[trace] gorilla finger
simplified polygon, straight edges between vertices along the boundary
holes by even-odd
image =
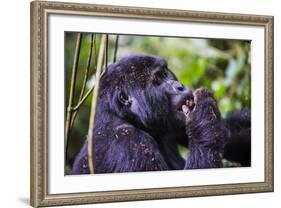
[[[182,105],[182,110],[185,115],[188,115],[190,112],[189,108],[185,105]]]

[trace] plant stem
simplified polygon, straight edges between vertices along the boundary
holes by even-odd
[[[70,86],[69,99],[67,111],[65,129],[65,157],[67,157],[68,139],[69,139],[71,122],[73,110],[72,112],[73,99],[75,94],[75,90],[77,71],[78,66],[80,51],[81,45],[82,35],[83,34],[79,33],[77,35],[76,45],[75,49],[73,62],[72,69],[71,81]]]
[[[104,65],[105,63],[105,68],[106,70],[104,71],[107,71],[108,57],[108,34],[106,34],[106,42],[105,46],[106,44],[105,49],[105,62]]]
[[[115,45],[114,52],[113,63],[117,62],[116,61],[117,55],[118,45],[119,39],[119,35],[116,35]]]
[[[98,58],[96,74],[95,86],[93,95],[92,100],[90,117],[88,133],[88,160],[90,173],[93,174],[94,172],[94,162],[93,153],[94,147],[93,140],[94,134],[93,136],[94,130],[94,125],[95,119],[96,109],[98,98],[98,94],[100,78],[102,71],[103,61],[106,45],[106,35],[102,35],[101,40],[99,53]]]
[[[87,65],[85,69],[84,77],[82,87],[78,101],[79,105],[76,105],[76,107],[71,109],[74,111],[72,117],[71,123],[71,127],[73,127],[75,119],[79,110],[79,108],[81,105],[85,100],[86,99],[83,99],[86,86],[87,81],[90,68],[91,61],[92,57],[93,47],[93,39],[94,35],[95,34],[91,33],[90,38],[90,46],[88,54],[87,63]],[[83,101],[83,102],[80,101],[84,100]]]
[[[71,109],[76,112],[77,110],[78,112],[78,110],[83,103],[91,93],[93,90],[95,86],[94,84],[86,93],[82,99],[80,100],[76,106]]]

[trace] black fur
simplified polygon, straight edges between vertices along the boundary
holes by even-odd
[[[181,109],[187,99],[191,99],[193,95],[189,89],[178,82],[175,76],[168,68],[164,59],[142,55],[130,55],[109,66],[108,71],[101,80],[94,132],[94,163],[95,173],[129,172],[140,171],[171,170],[189,168],[213,168],[220,167],[225,144],[229,134],[226,123],[222,120],[214,98],[210,93],[203,89],[197,90],[194,94],[195,107],[184,113]],[[89,174],[87,155],[87,141],[77,156],[73,165],[72,174]],[[180,156],[177,148],[179,143],[189,146],[190,152],[186,161]]]
[[[226,146],[224,156],[226,158],[229,160],[234,161],[239,163],[243,166],[250,166],[251,164],[251,114],[249,109],[247,109],[240,112],[230,113],[225,121],[226,121],[227,125],[227,126],[230,130],[231,134],[230,138]]]

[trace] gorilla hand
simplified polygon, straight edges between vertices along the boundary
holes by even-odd
[[[221,167],[222,163],[222,157],[226,140],[228,136],[228,131],[225,125],[221,120],[221,116],[215,99],[213,95],[204,88],[200,88],[195,91],[192,99],[188,99],[185,105],[182,106],[182,109],[185,115],[186,119],[186,132],[189,139],[189,144],[190,152],[186,164],[185,169],[199,168],[214,168]]]

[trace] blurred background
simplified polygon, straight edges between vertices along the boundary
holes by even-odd
[[[142,36],[128,35],[120,35],[108,34],[107,44],[108,54],[106,58],[108,64],[130,54],[145,54],[162,57],[167,60],[169,69],[172,70],[180,81],[193,89],[204,87],[208,88],[215,96],[222,114],[225,118],[228,112],[235,111],[239,111],[245,108],[250,108],[251,104],[251,70],[250,41],[244,40],[210,39],[204,39],[165,37]],[[94,82],[94,75],[96,68],[98,54],[100,46],[101,34],[96,34],[82,33],[79,57],[78,62],[73,101],[75,105],[79,102],[80,92],[83,86],[83,82],[89,56],[89,52],[92,43],[92,51],[88,77],[85,92],[91,88]],[[68,149],[66,155],[65,174],[69,174],[75,156],[79,151],[85,141],[89,125],[89,120],[92,92],[79,109],[69,133]],[[69,97],[72,70],[77,36],[77,32],[65,32],[65,114],[66,116]],[[224,160],[224,167],[240,166],[235,164],[228,161]],[[186,156],[187,148],[179,147],[182,154]]]

